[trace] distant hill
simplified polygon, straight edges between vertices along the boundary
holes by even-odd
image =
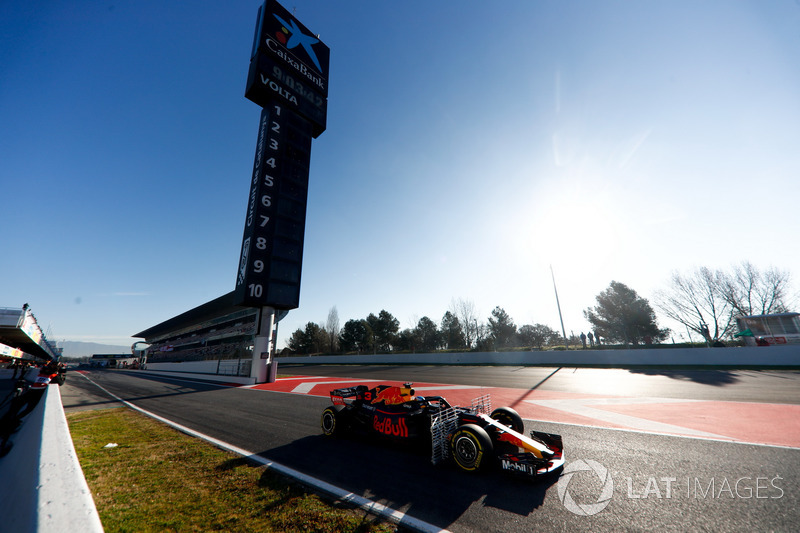
[[[89,342],[63,341],[58,341],[58,346],[63,348],[63,358],[69,358],[90,357],[94,354],[131,354],[131,350],[130,345],[126,346],[101,344]]]

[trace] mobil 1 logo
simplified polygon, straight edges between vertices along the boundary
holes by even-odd
[[[269,306],[278,309],[292,309],[299,306],[299,296],[312,132],[310,123],[280,103],[273,103],[263,108],[259,125],[259,131],[235,291],[237,305],[260,307]]]

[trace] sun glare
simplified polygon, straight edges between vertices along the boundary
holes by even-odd
[[[538,203],[536,210],[528,219],[526,225],[527,239],[531,247],[561,261],[584,261],[590,257],[597,258],[613,251],[620,239],[621,229],[617,215],[602,201],[586,196],[577,196],[557,194]]]

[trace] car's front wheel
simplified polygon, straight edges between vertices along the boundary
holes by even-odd
[[[478,471],[484,468],[488,463],[492,454],[493,448],[492,442],[489,436],[485,430],[479,426],[472,424],[465,424],[457,429],[450,439],[450,446],[451,454],[457,466],[463,470],[470,472]]]
[[[519,433],[524,433],[524,421],[514,408],[506,407],[501,407],[496,409],[491,413],[490,417],[495,420]]]

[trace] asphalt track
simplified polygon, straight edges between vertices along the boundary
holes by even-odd
[[[646,371],[478,367],[282,367],[279,382],[246,388],[154,377],[144,373],[92,371],[86,377],[127,401],[176,422],[388,506],[440,528],[455,531],[575,531],[663,530],[668,531],[796,531],[800,518],[800,445],[797,411],[800,400],[800,372],[644,370]],[[433,467],[425,455],[353,440],[326,439],[320,434],[318,423],[329,389],[371,379],[414,382],[420,394],[442,394],[454,404],[490,391],[494,406],[512,405],[526,417],[526,427],[562,434],[568,461],[564,476],[531,483],[492,473],[472,477],[449,467]],[[71,375],[62,390],[66,410],[115,405],[91,382]]]

